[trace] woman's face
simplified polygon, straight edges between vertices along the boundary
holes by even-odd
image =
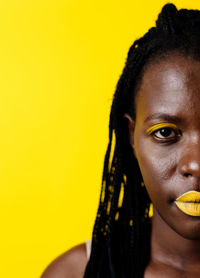
[[[135,155],[138,161],[146,188],[154,205],[154,209],[167,224],[176,232],[186,238],[195,239],[200,239],[200,216],[193,216],[185,213],[177,207],[175,200],[181,195],[189,191],[200,191],[200,62],[188,57],[184,57],[177,54],[173,54],[169,57],[148,65],[143,77],[141,85],[136,97],[136,121],[132,124],[131,140]]]

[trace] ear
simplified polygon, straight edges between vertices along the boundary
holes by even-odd
[[[129,138],[129,142],[135,154],[134,143],[134,136],[135,122],[129,114],[124,114],[124,116],[123,116],[128,122],[128,126]]]

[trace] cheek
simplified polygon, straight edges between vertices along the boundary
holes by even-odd
[[[170,197],[173,193],[175,177],[176,177],[177,161],[177,154],[175,150],[170,150],[168,146],[162,146],[149,140],[148,141],[138,140],[135,145],[136,157],[138,161],[142,176],[146,187],[150,197],[153,203],[157,200],[163,200]]]

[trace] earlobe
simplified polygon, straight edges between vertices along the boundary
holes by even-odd
[[[135,122],[129,114],[124,114],[124,118],[127,119],[128,123],[129,140],[129,142],[135,154],[134,145],[134,136]]]

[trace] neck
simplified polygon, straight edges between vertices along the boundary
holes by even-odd
[[[200,255],[200,240],[193,240],[184,238],[176,232],[163,220],[155,209],[154,210],[152,222],[151,245],[151,262],[160,263],[171,266],[176,268],[187,269],[192,269],[197,266],[199,267]]]

